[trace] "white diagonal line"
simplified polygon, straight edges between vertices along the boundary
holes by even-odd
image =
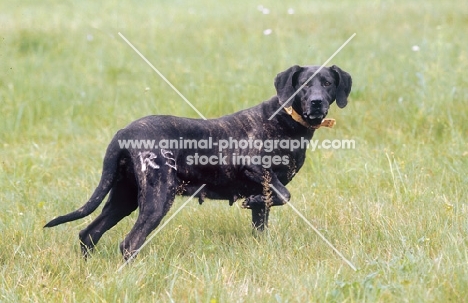
[[[283,201],[287,202],[286,204],[290,206],[310,227],[316,232],[319,237],[341,257],[354,271],[357,271],[356,267],[347,259],[335,248],[331,242],[329,242],[321,232],[311,224],[309,220],[304,216],[289,202],[285,198],[272,184],[269,185]]]
[[[188,104],[202,119],[207,120],[201,113],[201,112],[196,109],[192,104],[192,103],[185,98],[177,89],[170,81],[166,79],[164,75],[149,62],[138,50],[132,43],[130,43],[119,31],[118,34],[135,52],[153,69],[170,87]]]
[[[307,79],[307,81],[297,89],[295,93],[289,97],[289,99],[281,105],[279,109],[272,114],[268,120],[270,120],[281,110],[290,102],[290,100],[294,98],[298,93],[301,90],[306,86],[308,82],[312,80],[314,76],[320,72],[323,68],[352,40],[356,34],[355,32],[350,38],[349,38],[329,57],[311,77]]]
[[[196,195],[206,184],[202,184],[202,186],[185,202],[160,226],[151,236],[151,237],[146,240],[141,247],[136,250],[126,261],[126,262],[119,267],[117,271],[118,272],[120,272],[131,260],[135,258],[135,257],[141,250],[144,247],[171,221]]]

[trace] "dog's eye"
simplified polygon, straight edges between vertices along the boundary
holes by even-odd
[[[325,86],[329,86],[332,84],[330,82],[326,81],[322,84]]]

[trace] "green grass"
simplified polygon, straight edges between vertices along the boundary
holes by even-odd
[[[468,79],[467,4],[435,1],[288,1],[281,5],[271,0],[261,3],[271,11],[264,16],[250,0],[224,3],[217,1],[48,1],[0,2],[0,200],[3,208],[0,214],[0,302],[422,302],[468,301],[467,235],[468,231],[468,110]],[[103,153],[113,134],[133,120],[148,114],[171,114],[197,118],[197,114],[158,77],[117,34],[125,35],[207,118],[216,117],[252,106],[274,94],[273,79],[277,73],[294,64],[322,64],[353,32],[358,35],[331,61],[352,74],[354,83],[348,106],[343,111],[334,106],[329,115],[337,119],[337,127],[318,131],[314,139],[355,139],[357,149],[311,152],[303,169],[288,187],[292,194],[292,202],[359,270],[354,272],[287,206],[272,209],[270,230],[258,238],[251,234],[249,212],[226,202],[208,201],[201,206],[193,201],[142,251],[137,260],[116,274],[122,261],[118,245],[136,220],[133,214],[103,236],[92,259],[85,263],[80,257],[77,233],[97,215],[45,231],[41,228],[49,219],[81,206],[99,181]],[[186,199],[177,198],[172,213]],[[272,35],[262,35],[266,28],[272,29]],[[296,11],[293,15],[286,14],[289,7]],[[411,51],[418,44],[420,51]]]

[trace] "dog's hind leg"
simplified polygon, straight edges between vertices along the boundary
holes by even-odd
[[[95,220],[79,233],[80,242],[82,254],[86,258],[93,249],[103,234],[110,229],[126,216],[132,213],[138,207],[138,200],[137,202],[138,192],[137,187],[133,180],[129,179],[129,177],[123,177],[122,179],[118,180],[111,190],[109,197],[101,213]]]
[[[176,182],[176,171],[173,167],[166,165],[159,165],[152,167],[148,166],[138,174],[139,191],[138,196],[138,200],[139,214],[136,222],[132,229],[120,245],[120,249],[125,259],[132,257],[144,243],[147,237],[160,223],[162,219],[170,209],[174,200],[177,186]]]

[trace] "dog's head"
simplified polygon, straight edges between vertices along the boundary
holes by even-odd
[[[335,101],[340,108],[344,108],[347,104],[347,98],[350,94],[352,83],[351,75],[334,65],[330,67],[323,67],[321,70],[319,66],[307,66],[303,67],[295,65],[277,75],[274,82],[278,97],[281,104],[287,103],[286,107],[292,106],[293,108],[309,125],[314,126],[320,125],[321,121],[327,116],[330,105]]]

